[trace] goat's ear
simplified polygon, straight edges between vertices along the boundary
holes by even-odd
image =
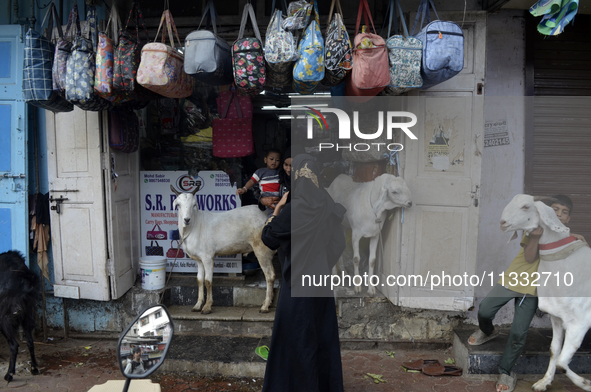
[[[178,196],[180,195],[180,191],[179,193],[172,185],[170,185],[171,191],[177,195]]]
[[[513,240],[518,238],[518,236],[517,231],[514,231],[512,236],[508,241],[507,243],[511,242]]]
[[[558,218],[552,208],[540,201],[536,201],[534,204],[539,214],[541,220],[553,231],[560,233],[570,233],[570,229],[563,225]]]
[[[373,211],[376,217],[383,211],[385,203],[387,202],[388,196],[388,190],[383,181],[378,181],[379,177],[374,180],[373,187],[378,189],[378,199],[376,203],[373,208]]]
[[[173,203],[173,210],[176,210],[176,208],[178,205],[178,197],[176,198],[175,199]]]
[[[548,205],[550,205],[556,202],[558,202],[558,200],[552,197],[546,196],[534,196],[534,202],[539,201],[543,202]]]

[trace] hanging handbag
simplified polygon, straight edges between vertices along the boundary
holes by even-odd
[[[282,27],[285,29],[290,31],[303,29],[307,27],[309,22],[313,6],[312,4],[304,0],[300,0],[296,1],[290,2],[287,11],[286,19],[282,21]]]
[[[95,91],[93,86],[96,72],[96,50],[98,38],[96,27],[96,11],[95,7],[89,7],[87,15],[87,22],[89,37],[88,39],[80,35],[74,41],[72,47],[71,54],[67,62],[65,99],[84,110],[95,111],[107,110],[112,106],[110,102],[100,97]]]
[[[177,242],[178,248],[174,248],[173,241],[171,241],[171,246],[168,250],[166,256],[168,258],[184,258],[185,256],[183,249],[180,248],[180,245],[178,241]]]
[[[35,106],[55,112],[69,112],[73,110],[73,105],[64,99],[58,92],[53,90],[52,83],[52,69],[55,53],[55,48],[51,41],[53,32],[53,23],[56,23],[60,39],[63,35],[61,27],[61,21],[58,15],[54,3],[51,3],[43,21],[41,26],[45,25],[45,19],[49,18],[47,32],[45,36],[30,28],[25,35],[25,39],[23,73],[23,95],[25,102],[29,103]]]
[[[164,254],[163,247],[159,246],[159,244],[155,241],[151,241],[151,245],[149,246],[145,246],[145,250],[146,256],[164,256]],[[156,243],[156,245],[155,246],[152,244]]]
[[[166,240],[167,238],[167,232],[162,230],[159,225],[160,224],[155,224],[152,230],[147,231],[147,239],[150,240]]]
[[[240,94],[253,96],[262,91],[265,85],[265,64],[261,38],[252,4],[247,3],[244,8],[238,38],[233,44],[232,49],[232,59],[234,78],[237,89]],[[251,37],[243,38],[245,28],[248,17],[250,17],[254,32],[256,37]]]
[[[64,36],[60,36],[55,47],[55,51],[54,60],[52,68],[53,85],[53,89],[57,91],[63,96],[65,96],[67,67],[67,61],[71,53],[72,45],[72,40],[70,35],[70,31],[75,21],[76,33],[79,37],[81,33],[77,4],[74,4],[70,13],[68,22]]]
[[[421,0],[420,6],[416,16],[411,35],[413,36],[420,16],[421,20],[419,27],[422,27],[426,15],[428,23],[415,37],[422,41],[423,47],[421,74],[423,81],[422,89],[426,89],[432,87],[449,79],[456,75],[463,69],[464,53],[464,38],[462,29],[454,22],[443,21],[437,20],[430,23],[429,4],[431,5],[438,20],[439,18],[432,0]]]
[[[396,34],[387,39],[386,43],[390,67],[390,83],[387,89],[389,95],[398,95],[408,91],[414,88],[419,88],[424,84],[421,75],[421,67],[423,44],[419,39],[409,36],[406,24],[402,10],[398,0],[391,0],[389,4],[389,16],[388,37],[393,20],[394,22],[394,29]],[[394,16],[396,12],[400,18],[403,29],[403,35],[398,35],[397,20]]]
[[[213,119],[213,156],[223,158],[236,158],[251,155],[255,152],[252,129],[252,105],[251,98],[247,96],[240,96],[234,91],[221,92],[217,100],[218,110],[220,110],[220,119]]]
[[[347,74],[352,68],[352,51],[350,39],[343,21],[343,17],[340,0],[332,0],[331,7],[329,13],[328,28],[326,33],[325,48],[325,65],[326,69],[324,78],[322,84],[330,87],[335,86],[341,83]],[[336,2],[336,8],[333,19],[333,11]]]
[[[125,153],[132,153],[137,151],[139,147],[139,121],[135,113],[128,105],[123,105],[109,112],[109,144],[112,149]],[[164,238],[147,238],[150,239],[166,239],[166,232],[164,232]]]
[[[161,43],[149,43],[142,48],[141,60],[137,75],[137,80],[139,84],[148,89],[166,97],[173,98],[184,98],[190,96],[193,91],[193,80],[184,72],[184,55],[175,48],[174,35],[180,47],[180,42],[174,21],[168,9],[163,12],[159,28],[156,37],[156,40],[164,23],[167,25],[163,31]],[[171,46],[165,45],[166,33],[167,29]]]
[[[114,57],[114,50],[117,46],[118,31],[121,24],[116,6],[113,4],[107,26],[105,30],[98,33],[98,45],[96,49],[96,68],[94,84],[94,89],[99,96],[116,104],[120,103],[125,100],[126,95],[118,93],[114,90],[113,83]],[[109,38],[109,26],[112,26],[112,32]]]
[[[281,88],[291,85],[293,78],[292,70],[294,62],[298,56],[296,42],[292,33],[282,27],[282,10],[275,10],[275,0],[273,0],[273,8],[274,12],[266,31],[265,44],[264,50],[266,63],[266,77],[265,84],[269,87]],[[285,0],[281,0],[286,11],[287,9]]]
[[[184,66],[185,72],[197,80],[210,85],[225,85],[232,84],[234,79],[233,74],[231,48],[225,40],[217,35],[217,23],[215,7],[212,0],[209,0],[207,4],[197,30],[188,34],[185,41],[186,60]],[[203,30],[199,30],[208,13],[210,18],[213,31]]]
[[[375,29],[367,0],[360,0],[356,25],[353,53],[353,64],[352,71],[346,82],[346,90],[348,96],[361,96],[368,97],[366,100],[376,95],[386,87],[390,81],[388,57],[385,42],[383,38],[376,34]],[[362,15],[364,16],[365,22],[368,30],[370,26],[368,22],[370,22],[374,33],[359,33],[359,28]]]
[[[313,1],[314,11],[315,17],[307,28],[299,44],[298,49],[300,56],[294,65],[292,86],[295,91],[301,94],[313,94],[316,88],[325,76],[324,57],[324,41],[320,30],[319,21],[317,0]]]

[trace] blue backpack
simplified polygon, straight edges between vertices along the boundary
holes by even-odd
[[[420,6],[416,17],[411,34],[423,42],[423,54],[422,59],[421,74],[423,81],[422,89],[426,89],[432,87],[449,79],[456,75],[463,69],[464,61],[464,38],[462,30],[456,23],[437,20],[430,23],[429,10],[429,4],[432,6],[438,19],[439,19],[432,0],[421,0]],[[421,23],[419,26],[423,25],[425,14],[427,17],[427,25],[418,34],[414,35],[415,29],[418,22],[419,16],[421,16]]]

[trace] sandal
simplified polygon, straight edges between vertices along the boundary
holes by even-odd
[[[402,366],[408,370],[414,370],[421,371],[424,367],[429,366],[441,365],[437,359],[427,360],[419,359],[414,361],[402,363]]]
[[[461,376],[463,369],[457,366],[443,365],[437,365],[433,366],[429,366],[423,367],[422,372],[423,374],[431,376]]]
[[[470,338],[474,338],[474,343],[470,343],[470,339],[468,339],[468,345],[473,346],[478,346],[483,344],[499,336],[499,332],[495,329],[491,334],[487,336],[486,334],[479,329],[471,335]]]
[[[269,351],[269,347],[267,346],[260,346],[255,348],[255,354],[262,358],[262,359],[266,361],[268,359]]]
[[[515,372],[511,372],[511,375],[503,374],[501,374],[498,381],[496,385],[497,391],[499,387],[499,385],[506,385],[510,388],[501,391],[504,392],[510,392],[514,391],[516,384],[517,380],[517,376]]]

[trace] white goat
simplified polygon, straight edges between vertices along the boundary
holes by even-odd
[[[198,188],[194,191],[189,193],[180,193],[171,186],[172,190],[177,196],[172,206],[178,207],[178,227],[184,252],[197,262],[198,268],[198,301],[191,311],[200,311],[205,314],[211,313],[212,301],[213,256],[229,255],[254,251],[266,278],[267,287],[265,299],[260,311],[264,313],[268,312],[273,296],[273,288],[275,277],[272,261],[275,251],[270,250],[261,240],[261,235],[266,219],[266,214],[255,205],[237,208],[229,211],[216,213],[200,210],[195,195]],[[207,291],[207,299],[203,308],[204,292],[203,286],[204,280]]]
[[[573,356],[578,349],[586,333],[591,326],[591,288],[590,282],[591,249],[573,236],[569,236],[570,230],[560,222],[552,208],[540,201],[535,201],[533,196],[520,194],[515,196],[503,211],[500,224],[502,230],[506,232],[520,230],[529,233],[539,226],[543,228],[543,233],[540,239],[540,256],[538,288],[539,308],[551,316],[553,335],[550,351],[551,355],[548,369],[544,377],[531,387],[537,391],[544,391],[553,380],[556,368],[563,370],[574,384],[587,391],[591,391],[591,382],[573,372],[568,366]],[[517,237],[515,232],[511,240]]]
[[[342,226],[352,229],[352,244],[354,255],[354,274],[360,276],[359,269],[360,256],[359,245],[361,238],[370,238],[369,271],[369,276],[373,275],[378,244],[382,227],[387,216],[387,211],[399,207],[412,207],[411,193],[403,179],[390,174],[382,174],[372,181],[364,183],[355,183],[349,175],[341,174],[335,178],[327,190],[335,202],[342,204],[347,210]],[[375,295],[375,286],[369,285],[368,294]],[[361,286],[355,286],[355,293],[361,293]]]

